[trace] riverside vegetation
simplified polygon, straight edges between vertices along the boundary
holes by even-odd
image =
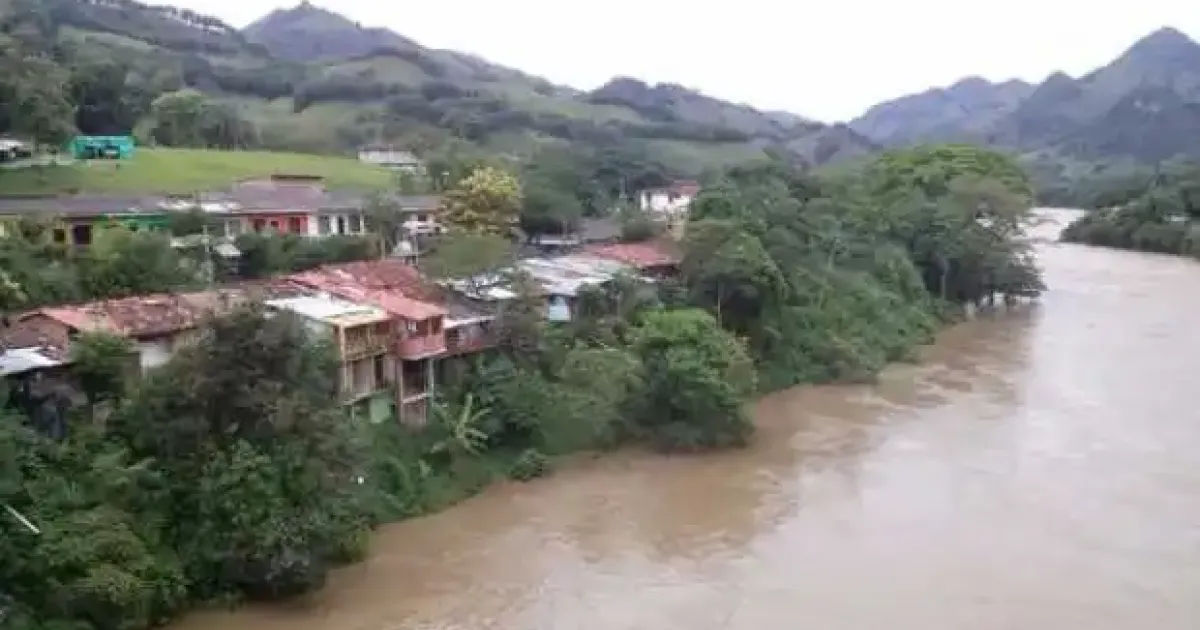
[[[1071,223],[1062,234],[1063,241],[1126,249],[1185,256],[1200,259],[1200,165],[1175,163],[1130,187],[1117,205],[1088,212]]]
[[[285,597],[319,588],[331,568],[367,554],[371,527],[444,508],[500,478],[531,479],[549,471],[560,455],[636,444],[677,452],[741,446],[753,437],[746,406],[756,393],[802,383],[868,379],[890,361],[906,359],[960,306],[997,295],[1036,295],[1043,287],[1020,233],[1031,217],[1030,182],[1005,156],[966,146],[941,146],[891,152],[855,172],[820,179],[769,161],[733,169],[708,184],[694,205],[686,232],[680,278],[651,286],[626,277],[581,297],[576,321],[560,326],[546,324],[526,278],[514,278],[519,297],[501,312],[500,346],[446,388],[429,424],[420,431],[353,421],[335,402],[331,349],[303,342],[301,325],[286,315],[267,319],[255,305],[207,323],[202,342],[181,350],[167,365],[138,380],[127,375],[123,340],[84,335],[76,346],[74,371],[89,403],[68,418],[65,438],[30,421],[21,398],[10,399],[0,430],[0,612],[6,629],[137,630],[158,625],[196,604]],[[485,227],[486,207],[463,214]],[[512,195],[496,205],[513,211]],[[455,203],[478,203],[468,194]]]

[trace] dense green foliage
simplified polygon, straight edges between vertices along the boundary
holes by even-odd
[[[685,242],[684,277],[687,299],[714,312],[726,327],[744,337],[758,362],[765,388],[772,389],[796,383],[868,377],[928,339],[944,306],[982,302],[996,295],[1033,296],[1042,291],[1041,279],[1019,234],[1031,220],[1029,182],[1004,156],[966,146],[945,146],[896,152],[883,156],[862,173],[839,182],[794,176],[777,167],[734,169],[719,185],[706,189],[694,204]]]
[[[1130,199],[1118,205],[1100,209],[1084,214],[1065,229],[1062,235],[1064,241],[1135,250],[1189,256],[1200,259],[1200,169],[1193,165],[1179,165],[1168,171],[1161,171],[1130,195]]]

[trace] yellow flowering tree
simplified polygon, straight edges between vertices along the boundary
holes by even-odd
[[[514,175],[498,168],[488,166],[477,168],[444,195],[441,220],[446,227],[452,230],[477,234],[490,234],[507,235],[517,222],[523,198],[520,182]]]

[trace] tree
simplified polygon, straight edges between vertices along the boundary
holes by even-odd
[[[14,62],[15,68],[11,69],[15,86],[10,114],[13,132],[31,137],[37,145],[62,146],[74,130],[72,118],[73,109],[69,99],[68,74],[62,68],[45,58],[33,56],[27,56]]]
[[[367,230],[379,240],[379,249],[382,255],[386,255],[394,250],[404,237],[404,215],[398,203],[391,197],[377,194],[369,197],[364,207],[364,217]]]
[[[120,226],[110,226],[99,230],[84,255],[86,262],[81,268],[81,282],[87,295],[97,297],[119,297],[177,290],[195,282],[197,278],[196,270],[189,270],[167,236],[150,232],[134,232]]]
[[[478,234],[508,235],[518,221],[522,198],[520,182],[511,174],[493,167],[482,167],[475,170],[444,195],[441,220],[449,229]]]
[[[544,181],[534,180],[526,182],[524,203],[520,216],[520,226],[523,232],[530,236],[546,234],[562,234],[573,233],[578,229],[583,216],[583,208],[578,199],[567,191],[556,188]]]
[[[169,146],[194,147],[204,146],[202,127],[209,103],[208,98],[200,92],[191,88],[163,94],[156,98],[151,105],[151,114],[153,118],[153,137],[158,143]]]
[[[457,232],[449,234],[442,238],[433,252],[422,261],[423,268],[431,277],[462,282],[470,295],[480,295],[489,288],[506,284],[509,279],[508,269],[514,264],[516,252],[511,241],[502,236],[486,233]]]
[[[184,89],[162,94],[153,101],[150,108],[154,124],[152,134],[157,143],[176,147],[248,148],[260,144],[258,131],[252,123],[243,119],[236,109],[226,104],[214,102],[201,92],[193,89]]]
[[[514,275],[512,286],[515,297],[504,304],[499,314],[498,346],[516,361],[525,365],[533,364],[539,356],[545,331],[545,302],[542,287],[528,273],[518,272]]]
[[[945,144],[924,146],[887,152],[871,164],[868,174],[869,184],[875,197],[880,198],[911,195],[914,191],[934,200],[949,193],[951,181],[961,177],[974,177],[985,178],[1017,195],[1028,206],[1032,206],[1033,190],[1028,175],[1012,158],[1000,152],[965,144]]]
[[[71,347],[72,372],[93,409],[97,404],[117,401],[123,398],[127,391],[131,380],[135,376],[132,372],[131,358],[136,356],[135,350],[129,341],[125,338],[102,333],[85,332],[73,341]]]
[[[90,59],[72,69],[70,87],[72,101],[76,104],[75,124],[82,133],[92,135],[125,135],[131,132],[148,103],[143,101],[139,92],[130,88],[126,81],[131,69],[123,64],[107,60],[94,61]]]
[[[275,597],[319,587],[332,561],[343,556],[365,532],[366,514],[356,479],[362,474],[366,445],[338,401],[333,350],[325,343],[314,343],[299,320],[284,314],[266,318],[262,306],[251,305],[206,324],[200,342],[182,350],[166,365],[154,371],[109,424],[114,435],[138,456],[153,458],[162,477],[160,504],[170,545],[178,551],[195,596],[206,598],[237,591],[258,597]]]
[[[712,316],[698,308],[648,313],[632,334],[632,347],[643,363],[647,380],[645,407],[639,417],[640,428],[661,448],[690,450],[740,445],[745,443],[754,429],[743,408],[757,388],[753,363],[744,346],[729,333],[723,330]]]
[[[705,220],[691,224],[688,228],[684,245],[684,256],[681,267],[683,276],[691,291],[694,303],[712,310],[719,323],[728,323],[732,329],[746,333],[757,327],[762,310],[785,290],[780,270],[757,238],[741,230],[731,221]]]

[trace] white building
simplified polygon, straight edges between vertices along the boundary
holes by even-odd
[[[639,196],[639,206],[645,212],[665,218],[675,218],[685,215],[691,203],[700,191],[700,185],[693,181],[677,181],[666,187],[643,190]]]
[[[396,147],[382,145],[371,145],[360,148],[358,152],[358,158],[360,162],[380,166],[394,170],[416,174],[424,171],[424,162],[410,152]]]

